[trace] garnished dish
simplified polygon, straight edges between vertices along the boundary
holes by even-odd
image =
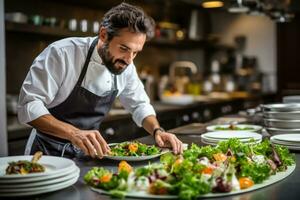
[[[112,144],[111,151],[110,155],[113,156],[148,156],[158,154],[161,152],[161,149],[155,146],[156,145],[151,145],[143,144],[137,141],[132,141],[134,142],[125,142],[116,144]]]
[[[263,128],[260,126],[255,125],[239,124],[227,124],[225,125],[216,125],[208,126],[206,129],[209,131],[252,131],[257,132],[255,131],[259,131]]]
[[[141,143],[137,141],[132,141],[134,142],[113,143],[108,145],[111,147],[111,152],[107,155],[104,156],[105,158],[114,160],[139,161],[146,160],[156,158],[169,151],[169,149],[164,148],[160,148],[154,145],[149,145]]]
[[[199,196],[213,196],[213,197],[230,195],[249,191],[263,187],[281,180],[290,174],[295,168],[295,159],[293,154],[290,154],[287,148],[277,145],[273,145],[267,140],[255,145],[245,144],[236,139],[234,138],[227,141],[220,142],[216,147],[208,146],[201,147],[194,144],[181,155],[174,155],[171,153],[167,153],[161,156],[160,163],[154,163],[134,169],[125,161],[119,162],[118,172],[114,172],[102,167],[94,167],[84,175],[84,181],[91,186],[94,191],[110,195],[121,198],[125,196],[131,197],[150,198],[170,198],[193,199]]]
[[[9,166],[6,169],[6,175],[17,174],[25,175],[31,173],[45,172],[45,167],[42,165],[36,162],[41,158],[42,154],[42,152],[36,152],[33,157],[31,161],[23,160],[16,161],[12,162],[9,162]]]

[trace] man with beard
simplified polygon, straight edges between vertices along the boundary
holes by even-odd
[[[20,122],[29,124],[34,128],[27,142],[25,154],[32,154],[37,151],[41,151],[47,155],[71,157],[87,155],[102,158],[110,149],[99,129],[101,123],[110,109],[114,99],[118,97],[123,106],[132,114],[133,119],[138,126],[143,126],[147,132],[153,135],[157,144],[162,147],[169,146],[176,153],[182,153],[182,142],[174,135],[163,130],[160,126],[155,116],[155,112],[140,80],[139,80],[133,60],[142,49],[145,41],[154,35],[154,21],[139,8],[125,3],[121,4],[109,10],[103,17],[98,36],[94,38],[89,37],[85,38],[74,37],[61,40],[53,43],[46,48],[34,61],[21,88],[18,109],[18,115]]]

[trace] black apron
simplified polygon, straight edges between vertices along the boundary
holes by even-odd
[[[64,102],[54,107],[49,109],[49,112],[56,118],[67,123],[71,124],[76,127],[83,130],[99,130],[100,125],[106,115],[109,111],[118,93],[116,75],[114,75],[114,86],[111,91],[104,96],[98,96],[89,91],[81,86],[83,80],[86,74],[90,59],[99,39],[95,39],[89,49],[87,57],[77,83],[70,94]],[[71,144],[70,141],[58,138],[41,132],[37,130],[36,133],[32,133],[27,143],[25,154],[33,154],[37,151],[42,151],[45,155],[62,156],[71,158],[84,156],[83,151]]]

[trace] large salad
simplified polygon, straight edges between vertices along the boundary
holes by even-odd
[[[254,185],[262,182],[278,172],[286,170],[288,166],[295,164],[294,155],[289,153],[288,149],[281,146],[273,145],[267,140],[255,145],[245,144],[234,138],[227,141],[220,142],[216,147],[207,146],[201,147],[194,144],[180,156],[168,153],[161,156],[160,163],[156,163],[134,169],[125,161],[121,161],[119,164],[118,172],[113,172],[107,169],[100,167],[93,167],[84,177],[85,182],[92,187],[101,189],[107,191],[112,195],[120,198],[133,191],[145,192],[145,194],[160,195],[176,195],[181,199],[192,199],[204,194],[211,193],[225,193],[250,188]]]

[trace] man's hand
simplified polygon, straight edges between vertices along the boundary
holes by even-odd
[[[110,151],[110,149],[106,142],[101,135],[99,131],[95,130],[78,130],[71,136],[70,140],[72,144],[78,147],[82,150],[83,150],[85,154],[90,156],[94,158],[97,156],[100,158],[104,158],[103,157],[106,153]]]
[[[174,153],[177,154],[181,154],[183,151],[183,144],[175,135],[171,133],[165,132],[159,130],[155,135],[155,140],[159,147],[172,147]]]

